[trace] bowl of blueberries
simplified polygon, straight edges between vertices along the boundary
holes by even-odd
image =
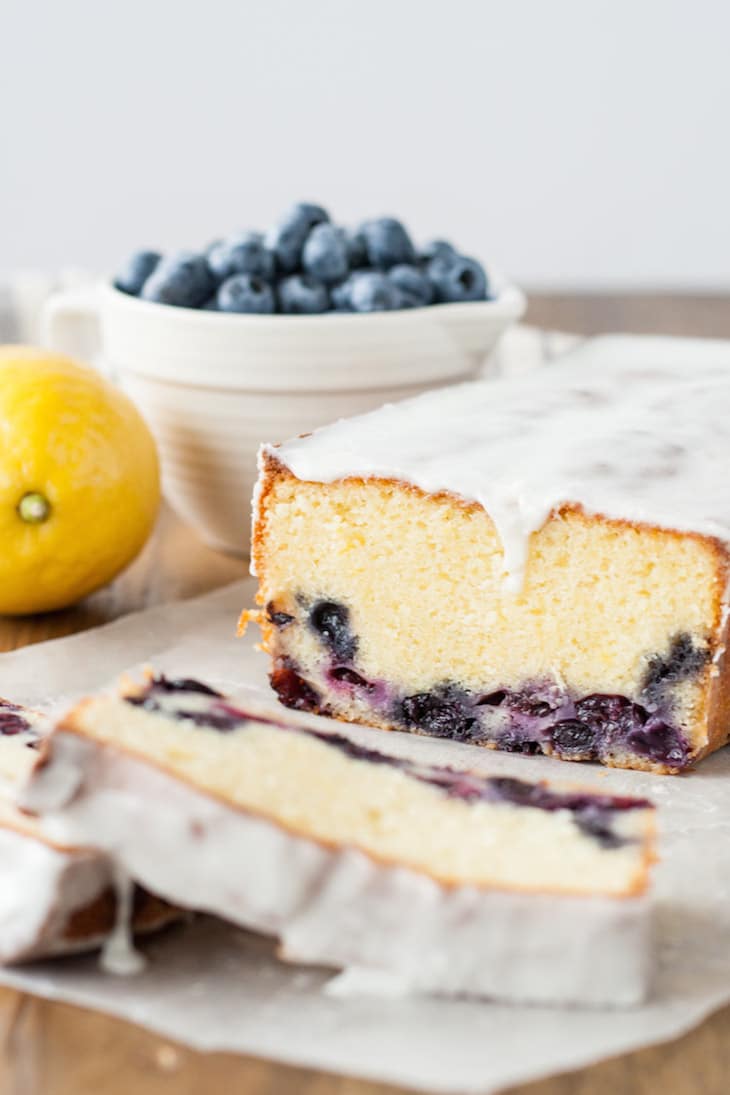
[[[242,554],[248,552],[249,499],[256,474],[256,452],[261,441],[279,440],[438,386],[479,377],[499,337],[525,310],[521,291],[446,240],[435,240],[417,248],[403,223],[394,217],[371,218],[353,230],[335,224],[322,206],[298,202],[265,232],[244,231],[214,241],[200,251],[159,252],[141,249],[130,256],[113,278],[88,292],[60,294],[48,302],[45,318],[46,340],[57,348],[77,353],[98,341],[99,360],[134,398],[149,421],[160,447],[166,495],[176,510],[214,546]]]

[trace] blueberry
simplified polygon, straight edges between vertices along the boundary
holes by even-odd
[[[269,622],[278,628],[283,629],[290,625],[295,620],[295,616],[286,612],[277,610],[273,601],[269,601],[266,606],[266,616]]]
[[[222,698],[222,694],[208,685],[193,678],[168,678],[163,674],[153,678],[149,686],[149,690],[161,691],[165,693],[184,692],[200,694],[218,698]]]
[[[363,313],[392,310],[401,307],[401,293],[385,274],[374,271],[368,272],[359,272],[353,277],[349,291],[350,305],[353,311]]]
[[[577,701],[575,705],[575,716],[578,721],[586,725],[594,735],[594,748],[599,754],[607,752],[614,743],[627,745],[631,737],[642,730],[651,717],[647,709],[622,695],[604,694],[591,694]]]
[[[345,230],[345,238],[347,250],[349,268],[354,270],[362,267],[367,264],[367,250],[365,240],[361,232],[356,230]]]
[[[0,735],[5,736],[12,736],[26,731],[30,729],[29,724],[23,716],[5,708],[0,710]]]
[[[575,705],[576,716],[580,721],[595,725],[599,728],[603,725],[616,729],[629,730],[636,725],[642,725],[646,720],[648,713],[623,695],[593,693],[577,701]]]
[[[534,755],[539,754],[542,750],[540,744],[536,741],[526,736],[524,732],[519,730],[508,730],[499,736],[497,743],[499,749],[506,752],[515,753],[526,755]]]
[[[275,254],[277,266],[283,273],[291,273],[300,266],[302,251],[305,241],[311,230],[316,225],[330,220],[327,212],[319,206],[307,203],[298,203],[290,209],[274,227],[267,232],[265,239],[266,246]]]
[[[298,710],[313,712],[322,710],[320,695],[288,664],[285,662],[274,669],[270,676],[270,682],[279,699],[285,706]]]
[[[351,276],[330,287],[330,296],[333,309],[342,312],[352,312],[351,296],[350,295],[353,282],[352,274]]]
[[[550,732],[550,737],[553,745],[560,756],[573,757],[583,759],[593,759],[596,755],[596,731],[589,725],[574,719],[569,719],[557,723]]]
[[[415,250],[408,234],[402,224],[394,218],[386,217],[365,222],[360,229],[360,233],[364,239],[368,261],[374,268],[387,269],[401,263],[413,263],[415,259]]]
[[[487,777],[485,780],[487,793],[484,797],[505,801],[517,806],[526,806],[551,812],[561,810],[569,810],[573,812],[577,821],[578,816],[584,816],[602,814],[608,824],[613,813],[647,807],[651,804],[647,800],[622,796],[604,796],[600,798],[588,792],[553,791],[543,782],[531,783],[512,777]]]
[[[280,311],[286,314],[316,314],[326,312],[329,306],[329,296],[326,286],[320,281],[308,274],[286,276],[278,285],[278,296]]]
[[[141,693],[125,697],[127,702],[134,706],[138,706],[150,711],[160,711],[162,707],[159,697],[160,693],[164,694],[179,693],[183,694],[192,693],[222,699],[222,694],[204,683],[192,678],[167,678],[163,673],[151,680]],[[178,712],[178,717],[191,717]]]
[[[436,257],[452,256],[456,256],[457,252],[453,245],[446,241],[437,239],[429,242],[420,249],[418,255],[418,260],[424,264],[427,264]]]
[[[690,635],[686,633],[680,633],[674,637],[666,656],[654,655],[650,659],[643,683],[643,692],[647,699],[653,703],[659,703],[672,684],[690,679],[698,674],[707,663],[711,654],[707,647],[696,647]]]
[[[329,674],[330,678],[338,682],[347,684],[355,688],[363,689],[367,692],[373,692],[377,686],[372,683],[353,670],[344,666],[337,666],[332,669]]]
[[[334,601],[319,601],[312,608],[309,614],[309,624],[335,656],[338,661],[345,662],[352,661],[357,651],[357,640],[350,628],[349,611],[346,606]]]
[[[415,266],[407,264],[398,264],[388,271],[388,278],[399,290],[407,306],[418,307],[429,305],[433,300],[434,292],[433,287],[425,273]]]
[[[610,812],[598,806],[593,807],[589,806],[584,809],[576,811],[573,820],[576,825],[582,833],[596,840],[602,848],[609,850],[624,846],[628,841],[616,833],[611,826],[612,817]]]
[[[623,748],[657,762],[683,768],[689,760],[689,749],[685,740],[678,730],[664,722],[658,715],[650,713],[646,708],[621,695],[592,694],[576,702],[575,706],[577,721],[587,725],[594,735],[598,752],[606,753],[610,748]]]
[[[546,808],[543,794],[544,785],[531,783],[517,778],[505,776],[499,776],[488,779],[488,790],[499,800],[518,806],[532,806],[538,808]]]
[[[484,269],[476,260],[464,256],[443,254],[434,258],[428,265],[427,270],[428,276],[433,285],[437,302],[445,302],[474,301],[487,299],[487,279]]]
[[[339,282],[348,273],[348,261],[347,244],[343,230],[329,223],[322,223],[315,226],[308,235],[303,248],[302,263],[305,272],[326,283]]]
[[[466,693],[452,685],[444,685],[432,691],[417,694],[404,698],[400,705],[400,719],[408,727],[412,727],[432,736],[457,740],[471,740],[476,721],[468,704]]]
[[[208,253],[208,265],[216,278],[221,282],[235,274],[249,274],[269,280],[273,278],[275,262],[273,253],[265,247],[262,236],[257,233],[249,232],[239,234],[219,243]]]
[[[161,255],[155,251],[140,251],[131,255],[114,280],[114,286],[121,291],[134,296],[139,295],[147,278],[153,273],[160,261]]]
[[[215,283],[204,256],[184,251],[162,259],[144,285],[141,295],[145,300],[177,306],[196,308],[200,306],[211,296],[215,289]]]
[[[141,695],[127,697],[127,702],[150,712],[164,712],[177,720],[191,723],[196,726],[214,729],[220,731],[231,731],[242,725],[246,720],[245,716],[222,702],[203,709],[185,710],[185,699],[180,699],[180,705],[170,709],[162,703],[158,693],[162,692],[201,693],[222,700],[221,694],[193,680],[167,682],[170,687],[158,688],[156,682]]]
[[[220,287],[217,294],[217,302],[219,310],[223,312],[240,313],[271,314],[276,311],[274,292],[270,285],[262,278],[246,274],[238,274],[227,279]]]
[[[182,721],[189,722],[196,726],[216,730],[220,732],[231,732],[239,728],[247,719],[222,711],[190,711],[180,710],[175,713],[175,717]]]
[[[354,270],[344,280],[337,283],[330,288],[330,295],[333,308],[338,311],[354,312],[352,297],[353,288],[359,279],[364,278],[368,279],[374,274],[381,278],[380,272],[368,270]],[[395,294],[393,298],[394,302],[393,307],[397,306]],[[400,293],[397,298],[400,299]]]
[[[508,701],[508,705],[511,710],[523,715],[538,719],[547,718],[555,709],[556,700],[552,702],[535,691],[511,692]]]
[[[499,690],[492,693],[481,695],[476,701],[476,706],[490,706],[497,707],[501,706],[507,697],[508,693],[504,690]]]
[[[202,310],[215,311],[219,311],[217,299],[217,295],[215,295],[210,298],[201,306]]]
[[[343,735],[329,732],[325,733],[312,730],[308,730],[304,732],[332,747],[336,747],[353,759],[399,768],[405,767],[408,763],[358,744],[351,741]]]
[[[651,718],[644,725],[636,726],[628,731],[625,738],[626,744],[629,750],[655,761],[678,767],[684,767],[689,759],[689,750],[685,741],[678,731],[658,718]]]

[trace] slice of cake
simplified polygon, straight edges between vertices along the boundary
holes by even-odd
[[[0,698],[0,962],[7,963],[54,954],[68,953],[96,947],[112,935],[116,926],[117,900],[111,860],[88,847],[68,847],[51,842],[42,833],[38,821],[17,809],[14,799],[47,745],[45,738],[51,726],[43,715]],[[150,932],[180,917],[180,911],[138,888],[132,896],[132,924],[135,931]]]
[[[727,741],[730,730],[730,675],[725,655],[728,627],[728,544],[730,540],[730,443],[725,423],[730,407],[730,344],[675,340],[606,338],[531,376],[445,389],[321,429],[312,435],[262,450],[251,556],[260,581],[258,616],[272,664],[271,683],[285,705],[342,719],[510,750],[676,774]]]
[[[284,958],[379,973],[418,990],[546,1000],[628,1004],[646,992],[649,965],[647,883],[653,853],[654,813],[649,802],[441,768],[394,757],[271,711],[240,706],[201,682],[157,677],[118,696],[101,696],[84,701],[64,718],[52,737],[50,756],[37,767],[25,804],[44,814],[44,831],[64,841],[94,839],[113,852],[131,877],[178,904],[218,914],[242,926],[280,937]]]

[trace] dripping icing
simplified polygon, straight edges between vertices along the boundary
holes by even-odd
[[[100,959],[100,966],[105,972],[120,976],[130,976],[142,972],[146,965],[145,959],[133,945],[131,924],[133,911],[134,884],[128,874],[118,863],[113,866],[113,878],[116,900],[115,923],[111,932],[103,943]]]
[[[522,377],[452,386],[325,427],[310,436],[263,449],[303,480],[327,482],[350,477],[379,477],[406,481],[430,493],[445,491],[482,504],[493,520],[503,545],[506,589],[520,590],[530,537],[557,507],[571,502],[608,517],[698,533],[730,542],[730,478],[724,474],[729,454],[725,421],[730,411],[730,343],[708,340],[613,336],[594,340],[554,364]]]

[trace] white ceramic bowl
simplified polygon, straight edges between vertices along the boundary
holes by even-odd
[[[108,284],[60,294],[48,300],[44,317],[44,341],[56,349],[83,357],[97,356],[101,367],[116,376],[146,416],[160,448],[165,494],[177,512],[213,546],[244,555],[248,550],[251,494],[256,474],[256,453],[260,442],[282,440],[322,425],[432,388],[478,376],[502,332],[522,315],[526,303],[521,291],[492,277],[497,292],[494,300],[363,315],[333,313],[317,316],[258,316],[209,312],[149,303],[119,292]]]

